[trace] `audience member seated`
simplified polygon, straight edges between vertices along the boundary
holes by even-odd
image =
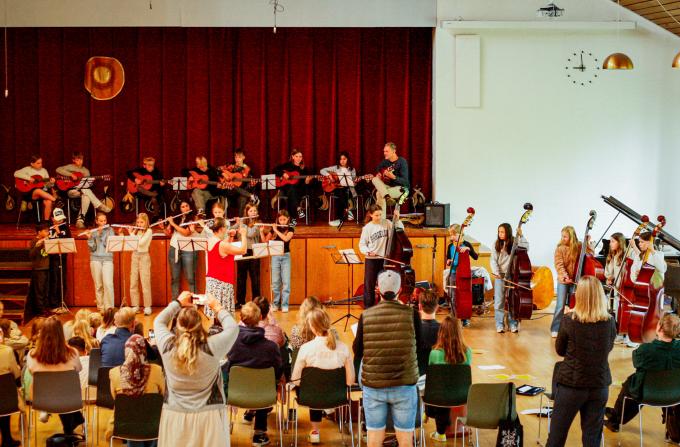
[[[472,357],[472,351],[465,343],[463,335],[461,322],[457,318],[447,315],[442,322],[438,332],[436,341],[429,355],[428,364],[430,365],[449,364],[453,365],[458,364],[470,365]],[[435,418],[436,424],[436,431],[431,433],[430,438],[439,442],[447,442],[446,433],[447,427],[451,424],[451,420],[450,416],[451,412],[450,408],[445,408],[426,406],[426,414],[431,417]]]
[[[13,349],[18,352],[22,352],[28,345],[28,341],[27,337],[23,335],[17,324],[13,320],[8,320],[10,328],[9,332],[5,333],[4,338],[4,344],[11,347]],[[3,318],[4,308],[4,303],[0,300],[0,319]]]
[[[96,338],[96,334],[98,329],[102,324],[103,322],[103,318],[101,313],[97,312],[92,312],[88,317],[88,322],[90,326],[92,333],[91,335]]]
[[[114,398],[119,394],[135,397],[139,397],[145,394],[165,394],[165,383],[162,369],[159,365],[147,363],[145,339],[141,335],[133,334],[127,341],[125,345],[125,362],[121,366],[111,369],[109,373],[111,393]],[[157,441],[128,441],[128,447],[153,447],[157,446]],[[113,432],[113,425],[114,421],[112,416],[109,423],[109,427],[106,433],[106,440],[110,439]]]
[[[258,326],[263,328],[265,332],[265,338],[277,344],[277,346],[282,347],[285,345],[285,334],[282,328],[279,326],[277,321],[272,313],[270,313],[270,304],[266,297],[259,296],[252,300],[259,307],[261,314],[261,320]]]
[[[204,329],[201,315],[192,302],[192,293],[185,291],[175,300],[170,303],[155,319],[154,326],[157,344],[165,366],[166,386],[167,386],[159,430],[159,445],[166,447],[196,447],[207,446],[214,447],[229,447],[229,427],[227,421],[226,403],[220,366],[220,362],[233,346],[238,334],[238,326],[231,316],[213,296],[208,297],[207,304],[223,328],[221,332],[209,337]],[[175,332],[171,331],[168,326],[176,316]]]
[[[557,354],[564,357],[552,381],[556,384],[554,406],[547,447],[565,446],[570,427],[577,413],[580,414],[583,447],[599,447],[601,440],[605,409],[608,398],[608,388],[611,383],[611,376],[608,360],[609,353],[612,349],[616,335],[616,323],[607,310],[607,301],[601,283],[593,276],[584,276],[579,281],[576,289],[575,306],[572,312],[565,313],[556,338],[555,347]]]
[[[66,344],[63,327],[60,321],[55,315],[46,319],[40,329],[36,347],[28,353],[26,366],[32,375],[38,372],[53,372],[73,370],[80,372],[82,368],[77,351]],[[86,421],[80,411],[72,413],[59,414],[65,434],[73,434],[75,429]],[[49,414],[41,413],[40,418],[43,423],[49,418]]]
[[[20,376],[21,372],[16,360],[15,354],[12,348],[5,343],[4,332],[1,328],[0,331],[0,375],[11,373],[17,380]],[[0,447],[15,447],[20,445],[20,441],[15,440],[12,438],[10,426],[10,416],[0,417],[0,436],[3,438]]]
[[[278,381],[282,372],[282,362],[279,348],[276,343],[266,339],[264,329],[258,326],[262,316],[259,308],[254,302],[249,302],[241,308],[241,321],[245,326],[239,326],[239,331],[237,339],[227,356],[229,370],[235,366],[240,366],[257,369],[274,368],[276,381]],[[255,430],[252,442],[254,446],[269,444],[267,432],[267,415],[272,409],[255,410]]]
[[[83,339],[86,346],[86,350],[88,354],[94,348],[100,348],[100,342],[96,338],[92,336],[91,328],[87,320],[79,320],[74,323],[72,330],[72,337],[79,337]]]
[[[309,312],[313,309],[322,307],[321,302],[314,296],[308,296],[303,302],[300,307],[297,318],[297,323],[292,327],[289,345],[292,350],[297,350],[305,343],[313,339],[314,337],[308,325],[306,317]]]
[[[437,342],[440,325],[436,318],[436,314],[438,307],[438,298],[435,292],[431,290],[427,290],[420,294],[419,303],[419,308],[421,321],[420,342],[418,349],[418,363],[419,375],[423,376],[426,372],[430,354],[433,345]]]
[[[630,398],[626,400],[623,424],[627,423],[638,414],[638,401],[643,398],[642,393],[645,375],[646,371],[659,371],[675,369],[680,369],[680,340],[676,339],[680,334],[680,318],[676,315],[666,314],[659,320],[656,330],[657,339],[649,343],[644,343],[633,351],[632,360],[636,371],[626,379],[617,398],[614,408],[606,408],[605,412],[607,417],[605,425],[611,431],[618,432],[620,427],[624,396]]]
[[[314,339],[306,343],[300,348],[293,370],[291,382],[298,386],[304,369],[308,367],[313,367],[326,370],[331,370],[344,367],[346,371],[346,385],[350,386],[355,383],[355,372],[349,349],[345,344],[338,340],[331,331],[331,323],[328,314],[321,308],[311,309],[307,316],[307,321],[315,337]],[[309,441],[314,444],[320,443],[320,426],[323,411],[310,409],[310,418],[312,429],[309,435]]]
[[[418,378],[417,348],[420,344],[421,323],[418,312],[403,304],[396,299],[401,289],[401,278],[397,272],[386,270],[379,274],[377,280],[378,290],[381,300],[378,304],[364,311],[359,320],[353,347],[355,358],[361,359],[360,383],[362,387],[369,447],[381,446],[384,440],[388,411],[392,414],[397,440],[400,447],[413,447],[413,433],[415,426],[418,403],[418,393],[416,385]]]
[[[100,343],[106,335],[115,333],[116,328],[115,321],[114,322],[116,312],[115,308],[107,308],[102,315],[102,322],[98,328],[96,329],[95,336]]]
[[[69,346],[77,350],[79,355],[79,359],[82,367],[81,371],[79,373],[81,388],[84,392],[88,385],[89,367],[89,351],[86,347],[86,343],[84,339],[78,336],[75,336],[70,338],[67,342]]]
[[[63,327],[64,329],[64,336],[66,340],[70,339],[73,335],[73,328],[75,324],[79,321],[83,321],[83,320],[87,322],[89,317],[90,311],[87,309],[83,308],[78,310],[75,315],[73,320],[70,320],[64,323]]]
[[[102,357],[101,364],[104,367],[112,367],[122,365],[125,358],[125,343],[132,334],[135,326],[135,312],[133,308],[127,307],[123,307],[116,312],[114,319],[116,329],[114,333],[106,336],[101,343],[101,353]]]
[[[158,351],[157,347],[151,344],[150,341],[145,338],[145,331],[144,326],[142,322],[136,322],[133,333],[142,337],[146,348],[146,360],[148,361],[155,362],[160,359],[160,354]]]

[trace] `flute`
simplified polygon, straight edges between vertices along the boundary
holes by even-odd
[[[101,227],[98,227],[83,231],[84,232],[79,233],[76,237],[80,237],[88,234],[93,233],[101,229],[102,230],[111,226],[112,225],[107,224]]]
[[[160,225],[170,220],[170,219],[174,219],[185,215],[190,213],[193,211],[189,210],[191,211],[184,212],[164,219],[156,222],[150,225],[150,229],[151,228],[155,226]]]
[[[137,226],[121,224],[112,224],[109,226],[116,228],[123,228],[141,230],[146,230],[146,228],[141,227]]]

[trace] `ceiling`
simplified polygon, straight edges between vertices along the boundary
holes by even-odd
[[[680,36],[680,25],[669,16],[660,5],[659,2],[680,22],[680,0],[619,0],[620,5],[651,21],[673,33]]]

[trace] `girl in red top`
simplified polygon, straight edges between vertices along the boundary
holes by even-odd
[[[222,218],[216,218],[212,230],[212,234],[208,239],[208,249],[207,254],[208,260],[208,264],[206,276],[206,294],[215,297],[226,310],[233,314],[234,312],[234,292],[235,266],[234,255],[244,255],[247,249],[246,243],[239,246],[229,242],[227,236],[228,232],[226,219]],[[241,239],[245,241],[247,229],[242,227],[238,230],[241,234]],[[212,312],[206,306],[206,315],[211,318]]]

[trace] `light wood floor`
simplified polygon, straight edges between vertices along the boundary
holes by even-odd
[[[550,308],[534,313],[534,320],[522,322],[520,334],[496,334],[492,314],[473,318],[471,327],[465,329],[466,342],[474,351],[472,365],[473,382],[504,382],[492,376],[497,374],[518,375],[531,375],[532,379],[513,379],[517,386],[526,383],[549,388],[553,365],[559,358],[554,351],[554,343],[548,331],[552,313]],[[609,357],[614,383],[610,388],[609,405],[612,405],[620,389],[620,384],[633,370],[631,359],[632,349],[617,344]],[[664,431],[661,421],[660,409],[644,409],[644,446],[664,446]],[[616,446],[620,441],[622,446],[638,446],[639,442],[637,418],[618,433],[604,432],[606,446]],[[249,446],[253,427],[242,422],[242,413],[238,414],[231,439],[233,446]],[[538,417],[531,415],[521,415],[525,436],[525,446],[535,445],[538,433]],[[325,419],[322,426],[322,445],[341,445],[342,441],[336,428]],[[61,432],[58,418],[52,417],[47,424],[38,423],[39,445],[44,445],[44,439],[52,433]],[[289,332],[297,317],[297,307],[292,307],[290,313],[284,314],[277,311],[276,316],[284,330]],[[309,429],[308,413],[304,409],[300,411],[299,443],[306,446],[306,435]],[[539,397],[527,397],[517,396],[518,411],[539,407]],[[581,445],[579,420],[578,416],[572,426],[567,445],[572,446]],[[480,430],[480,446],[495,446],[496,431]],[[349,327],[345,333],[341,322],[336,325],[343,341],[351,346],[353,337]],[[110,413],[102,410],[98,445],[109,445],[103,441],[104,425]],[[269,432],[272,445],[277,437],[274,415],[270,415]],[[329,309],[332,319],[336,319],[346,311],[346,307],[336,306]],[[479,369],[479,365],[497,365],[506,366],[503,370],[487,371]],[[18,418],[13,417],[13,432],[18,439]],[[546,424],[544,418],[540,442],[544,443],[546,439]],[[146,328],[150,328],[154,317],[142,317]],[[427,435],[434,430],[434,420],[426,424]],[[292,445],[292,434],[287,434],[284,440],[285,445]],[[351,311],[358,316],[362,310],[354,306]],[[428,439],[427,445],[444,445]],[[446,445],[453,445],[452,438]]]

